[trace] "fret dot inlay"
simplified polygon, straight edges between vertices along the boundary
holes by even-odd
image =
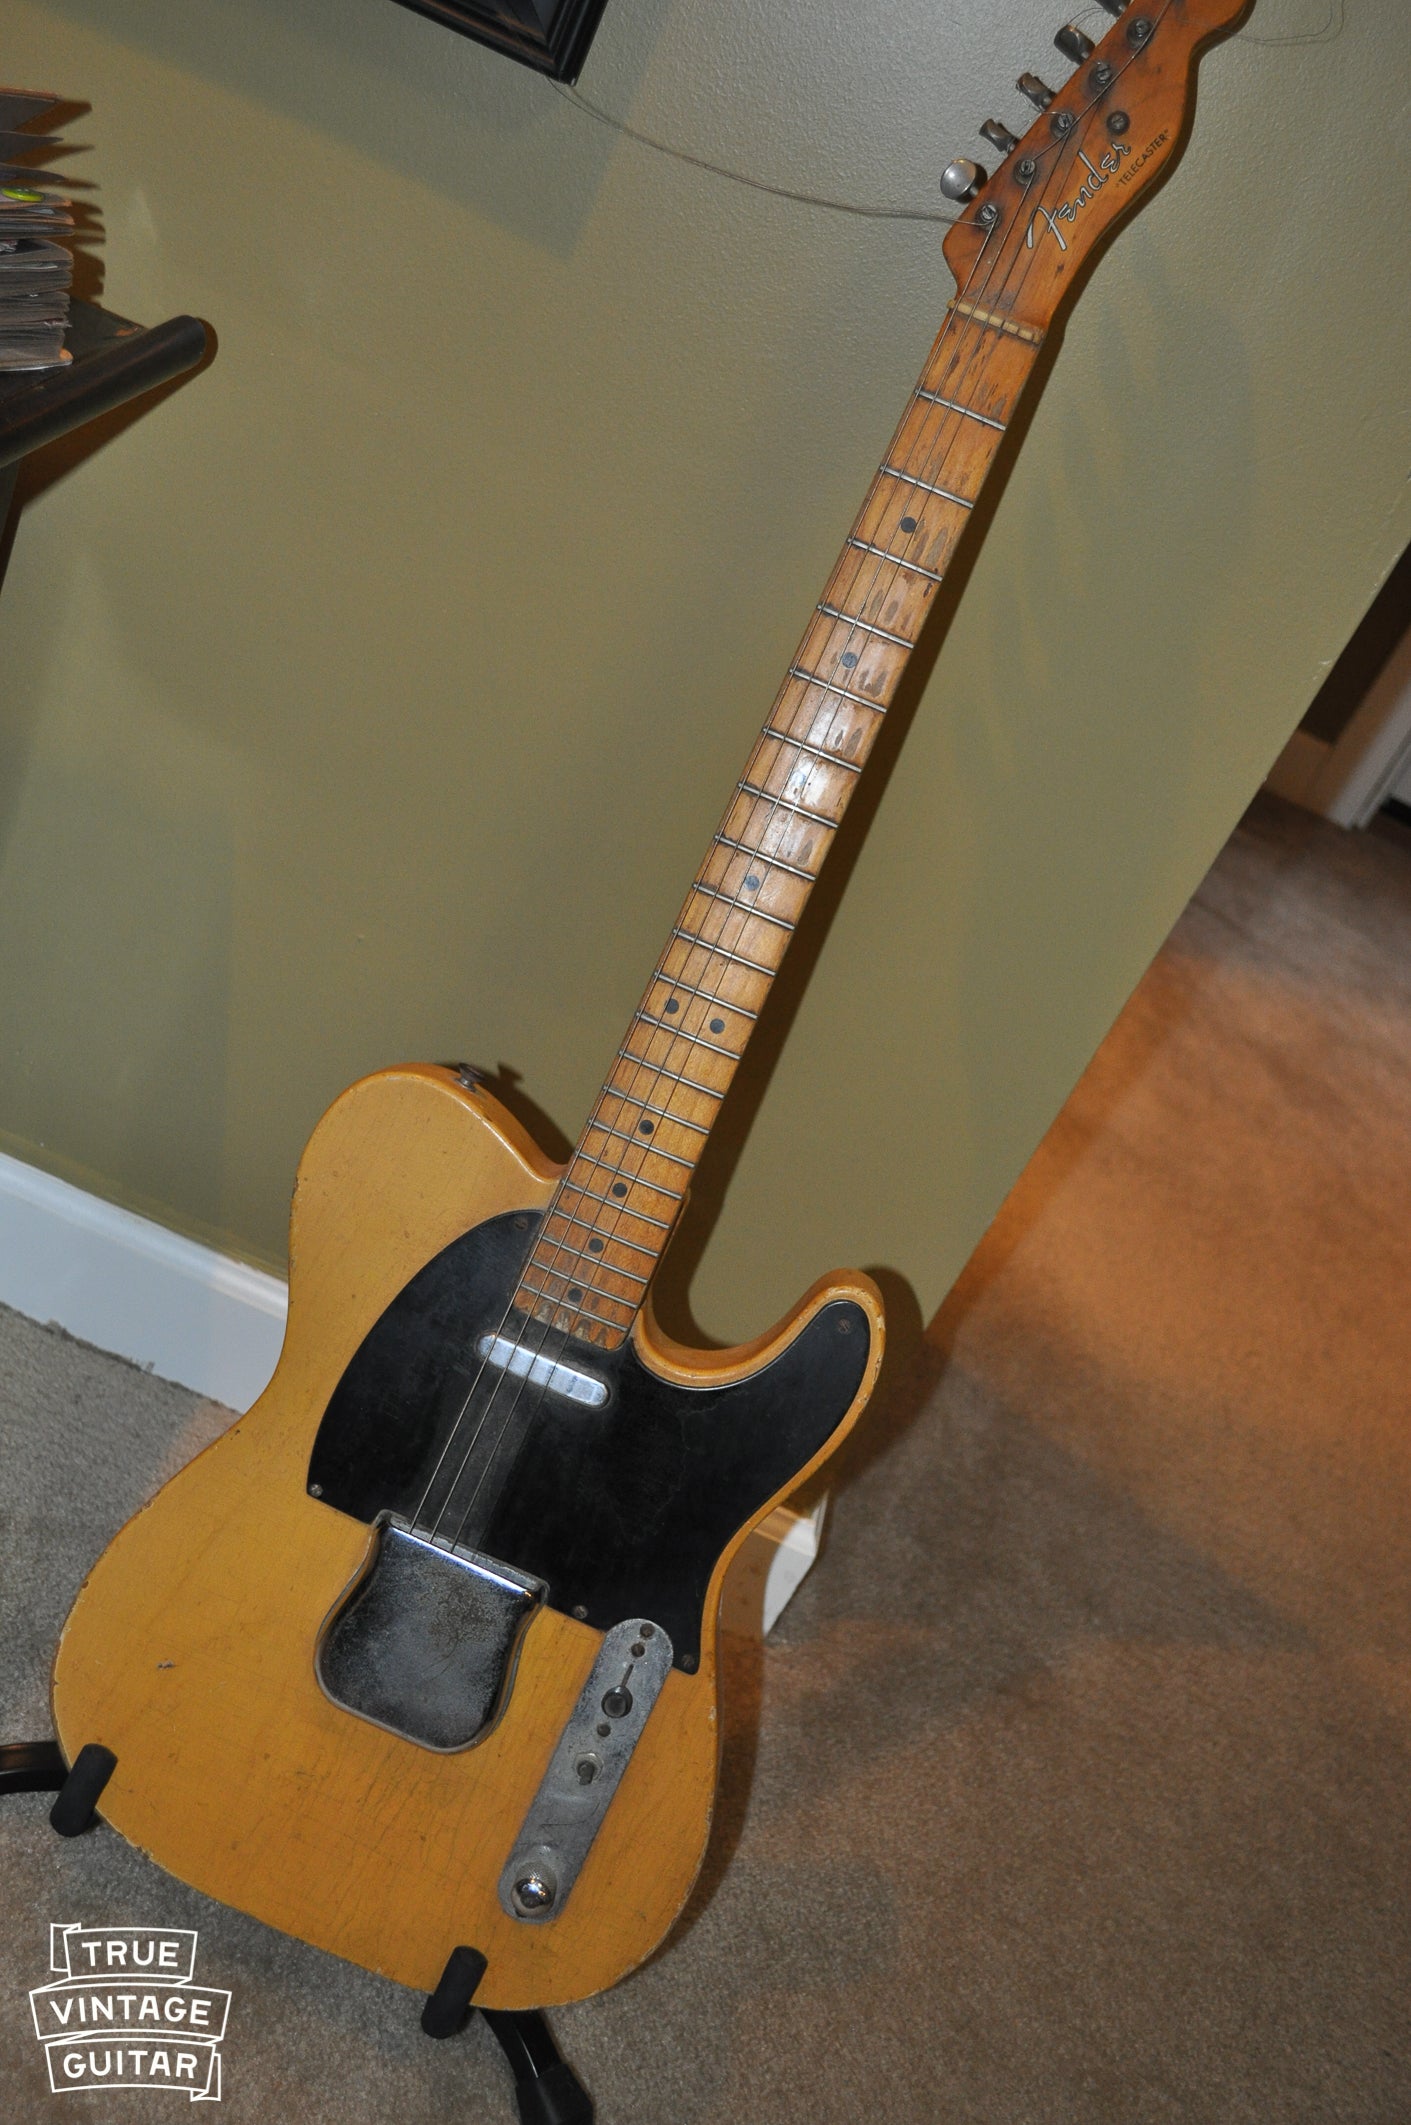
[[[639,1123],[639,1131],[645,1136],[649,1136],[653,1131],[653,1125],[650,1121],[644,1120]]]
[[[611,1192],[614,1197],[624,1197],[627,1193],[627,1187],[626,1183],[620,1181],[613,1184]]]
[[[716,1035],[725,1032],[725,1020],[716,1017],[709,1022],[709,1030]]]
[[[569,1287],[567,1294],[569,1301],[575,1303],[581,1300],[583,1296],[583,1292],[581,1287]]]
[[[679,1004],[677,999],[673,997],[667,1000],[665,1007],[665,1011],[669,1014],[675,1014],[679,1008]]]
[[[745,888],[750,891],[755,891],[759,889],[762,883],[761,878],[754,874],[748,874],[744,881]]]
[[[905,533],[910,534],[916,531],[918,527],[918,520],[910,516],[905,516],[900,519],[900,529]]]
[[[857,653],[849,651],[842,654],[839,661],[843,668],[848,669],[855,667],[858,661]]]
[[[589,1253],[600,1254],[603,1249],[603,1240],[599,1237],[595,1235],[589,1239],[587,1244]]]

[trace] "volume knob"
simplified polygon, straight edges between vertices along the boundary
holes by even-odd
[[[1041,111],[1046,109],[1054,99],[1054,93],[1037,75],[1027,72],[1020,75],[1016,83],[1016,88]]]
[[[987,180],[987,173],[981,165],[968,159],[959,158],[947,165],[940,178],[940,190],[945,198],[962,203],[973,199]]]
[[[1054,44],[1058,51],[1077,65],[1085,63],[1095,48],[1093,40],[1073,24],[1068,24],[1055,35]]]

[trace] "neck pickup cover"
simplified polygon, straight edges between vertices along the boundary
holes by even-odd
[[[604,1381],[503,1335],[485,1335],[476,1343],[476,1354],[486,1364],[589,1407],[600,1407],[608,1400],[608,1387]]]

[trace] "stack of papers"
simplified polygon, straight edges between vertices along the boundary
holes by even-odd
[[[62,179],[52,172],[31,167],[30,160],[59,144],[58,137],[22,130],[54,108],[57,99],[50,95],[0,89],[0,372],[55,366],[69,359],[62,346],[68,322],[73,257],[65,244],[74,227],[71,201],[64,195]]]

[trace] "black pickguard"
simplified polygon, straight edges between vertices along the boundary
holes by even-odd
[[[550,1605],[605,1630],[627,1617],[653,1618],[672,1636],[678,1666],[695,1667],[708,1579],[729,1539],[824,1445],[854,1400],[868,1366],[870,1317],[852,1300],[828,1303],[761,1371],[722,1388],[684,1388],[647,1370],[630,1342],[611,1353],[558,1335],[546,1353],[606,1382],[609,1399],[596,1409],[481,1366],[475,1352],[480,1337],[499,1333],[539,1218],[520,1212],[491,1219],[453,1242],[412,1280],[367,1335],[330,1400],[313,1447],[308,1479],[313,1496],[368,1523],[387,1510],[428,1525],[442,1511],[444,1530],[486,1554],[547,1581]],[[537,1349],[546,1332],[516,1313],[502,1329]]]

